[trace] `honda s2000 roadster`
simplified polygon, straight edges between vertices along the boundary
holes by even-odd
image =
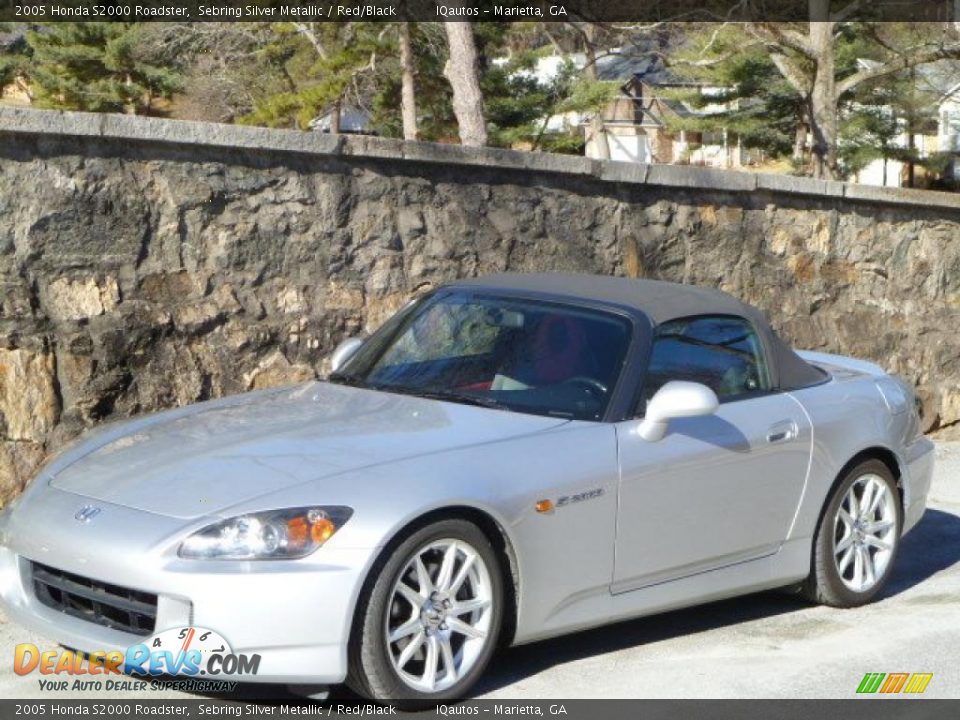
[[[841,608],[865,604],[882,591],[893,569],[902,536],[921,519],[932,477],[932,444],[923,437],[912,390],[867,362],[816,353],[797,353],[781,341],[758,311],[719,291],[661,282],[592,276],[505,274],[453,283],[409,304],[366,340],[348,339],[334,352],[329,380],[224,398],[104,427],[60,454],[0,518],[0,594],[9,618],[70,647],[88,651],[129,647],[181,625],[211,628],[239,653],[260,655],[258,673],[231,679],[313,686],[347,683],[366,698],[423,703],[464,696],[479,677],[499,644],[520,644],[613,622],[769,588],[797,586],[810,600]]]

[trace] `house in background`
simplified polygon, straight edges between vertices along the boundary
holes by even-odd
[[[892,158],[877,158],[852,174],[850,181],[860,184],[889,187],[911,187],[909,163]],[[924,160],[938,151],[938,140],[936,136],[914,133],[912,139],[913,147],[919,160]],[[910,147],[911,139],[909,134],[905,131],[896,136],[894,146],[903,149]],[[913,172],[917,175],[923,175],[925,179],[927,174],[924,168],[915,166]],[[913,186],[923,186],[927,180],[915,176]]]
[[[889,106],[874,106],[874,111],[882,112],[887,120],[893,120],[897,134],[888,140],[888,146],[892,151],[889,155],[906,155],[908,150],[920,162],[938,152],[939,139],[932,131],[936,124],[933,105],[929,109],[925,107],[914,119],[915,128],[910,128],[907,119],[898,116],[896,110]],[[915,162],[911,164],[895,157],[883,157],[874,159],[852,174],[851,181],[867,185],[893,187],[916,187],[928,185],[932,178],[922,166]],[[942,85],[955,75],[954,66],[940,63],[921,67],[915,71],[917,85],[929,92]],[[880,63],[862,58],[857,60],[858,70],[875,68]],[[863,108],[855,103],[849,108],[854,111]]]
[[[649,163],[684,164],[729,168],[740,168],[758,163],[760,154],[745,149],[736,134],[727,130],[704,132],[673,129],[680,120],[704,117],[731,109],[727,103],[709,103],[709,98],[721,95],[725,89],[687,82],[676,78],[656,63],[643,71],[635,72],[622,83],[620,96],[605,108],[603,115],[606,139],[612,159],[626,159]],[[676,98],[675,90],[700,93],[706,104],[698,107]],[[587,155],[599,157],[598,139],[592,137],[587,146]]]
[[[376,134],[370,127],[370,114],[366,111],[357,107],[347,106],[340,109],[339,126],[339,132],[343,134]],[[313,132],[330,133],[333,119],[333,110],[328,110],[314,118],[307,124]]]
[[[684,80],[671,73],[658,56],[638,54],[635,48],[627,53],[613,48],[597,59],[597,79],[619,83],[619,95],[602,110],[604,132],[602,138],[592,136],[590,115],[584,113],[570,112],[548,118],[546,126],[547,133],[577,130],[585,137],[585,156],[595,158],[603,157],[601,142],[607,143],[609,159],[626,162],[703,165],[724,168],[740,168],[755,164],[761,160],[760,152],[744,148],[735,133],[724,131],[709,133],[676,130],[674,121],[694,117],[703,117],[730,109],[730,105],[717,103],[696,107],[675,97],[678,90],[699,92],[707,100],[722,93],[723,89]],[[554,79],[567,61],[579,70],[586,66],[586,57],[581,53],[565,55],[552,55],[540,58],[532,72],[544,85]]]
[[[598,79],[620,82],[620,95],[603,110],[605,137],[611,159],[630,162],[698,165],[734,169],[756,169],[767,161],[762,151],[744,147],[736,133],[726,130],[711,132],[694,132],[675,129],[681,120],[692,118],[703,118],[736,108],[732,103],[710,102],[711,96],[719,98],[726,88],[691,82],[672,73],[655,53],[645,55],[634,48],[631,55],[612,48],[597,61]],[[952,179],[960,180],[960,68],[955,61],[943,61],[917,68],[918,81],[927,92],[942,93],[939,139],[931,129],[938,123],[932,108],[911,135],[905,127],[893,140],[893,147],[913,150],[920,161],[946,149],[957,155],[950,169]],[[850,178],[855,183],[895,187],[928,185],[936,177],[927,175],[924,168],[889,157],[874,159]],[[590,118],[569,112],[563,117],[550,119],[549,129],[580,127],[586,140],[585,154],[594,159],[603,155],[590,131]],[[568,59],[578,68],[584,67],[586,61],[582,53],[566,56],[551,56],[540,59],[537,71],[547,81],[563,61]],[[695,105],[678,99],[678,91],[699,92],[702,101]],[[860,67],[869,67],[871,60],[859,60]],[[814,141],[808,134],[807,149]]]
[[[953,156],[944,174],[953,181],[960,181],[960,82],[943,94],[938,105],[938,151]]]

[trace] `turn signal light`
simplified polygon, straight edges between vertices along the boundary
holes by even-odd
[[[312,512],[308,518],[310,523],[311,533],[311,537],[314,542],[321,543],[325,542],[333,535],[337,528],[333,522],[325,514],[319,517],[315,517]]]
[[[307,545],[308,538],[314,543],[322,544],[328,540],[335,532],[337,528],[330,518],[321,512],[311,511],[306,517],[302,516],[291,518],[287,524],[287,533],[290,544],[295,547]]]
[[[555,507],[551,500],[547,499],[543,499],[536,503],[535,508],[538,513],[543,513],[550,512]]]

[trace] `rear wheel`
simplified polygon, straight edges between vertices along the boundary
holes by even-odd
[[[888,580],[898,552],[902,522],[899,495],[895,480],[885,464],[877,460],[868,460],[850,470],[836,488],[828,503],[815,538],[811,574],[804,583],[802,592],[809,600],[837,607],[855,607],[869,602],[880,592]]]
[[[443,700],[461,698],[482,674],[495,648],[502,620],[503,583],[496,553],[485,535],[473,524],[463,520],[442,520],[413,533],[382,561],[367,598],[361,602],[350,648],[351,666],[348,683],[357,692],[371,699],[401,701],[406,708],[424,707]]]

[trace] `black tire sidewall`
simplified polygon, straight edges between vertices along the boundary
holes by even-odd
[[[859,464],[847,472],[841,482],[837,485],[825,510],[817,536],[815,561],[820,566],[814,569],[816,575],[825,586],[820,588],[820,594],[832,605],[843,607],[855,607],[868,603],[881,592],[889,580],[899,553],[903,519],[902,504],[897,484],[888,467],[880,460],[869,460]],[[883,479],[895,497],[896,525],[896,540],[892,554],[883,576],[872,588],[863,592],[853,591],[844,584],[841,578],[834,559],[834,522],[843,499],[849,489],[858,479],[867,474],[875,475]]]
[[[503,574],[498,554],[483,531],[467,520],[450,519],[433,523],[410,533],[391,550],[387,550],[379,560],[364,588],[368,598],[361,600],[349,649],[351,672],[347,682],[354,690],[371,699],[397,702],[403,709],[422,709],[441,701],[462,699],[483,673],[497,645],[503,617],[504,589]],[[451,537],[469,544],[483,559],[490,577],[493,602],[490,632],[480,656],[472,668],[451,687],[439,693],[421,693],[407,686],[393,668],[383,636],[384,620],[395,582],[414,552],[434,541]]]

